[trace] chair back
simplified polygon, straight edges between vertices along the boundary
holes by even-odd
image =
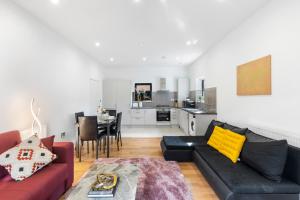
[[[83,117],[84,116],[84,112],[77,112],[79,113],[75,113],[75,122],[78,123],[79,123],[79,117]]]
[[[95,140],[97,139],[98,131],[97,116],[85,116],[83,117],[79,117],[79,135],[81,140],[86,141]]]
[[[117,115],[117,110],[115,109],[106,109],[106,112],[111,116],[112,116],[116,117]]]
[[[117,134],[121,129],[121,124],[122,116],[122,112],[121,112],[117,114],[117,120],[116,118],[117,128]]]

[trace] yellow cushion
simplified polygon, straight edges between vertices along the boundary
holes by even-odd
[[[221,144],[223,139],[225,136],[225,134],[224,134],[226,130],[218,126],[215,126],[215,127],[212,134],[209,139],[207,143],[209,145],[217,150],[219,150]]]
[[[246,137],[239,134],[231,131],[229,130],[225,130],[225,133],[222,142],[219,147],[218,151],[230,159],[234,163],[236,163],[238,159],[243,146],[246,139]]]

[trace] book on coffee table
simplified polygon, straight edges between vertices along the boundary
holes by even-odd
[[[98,174],[97,180],[91,187],[91,188],[88,194],[88,198],[111,198],[115,195],[119,181],[119,179],[118,177],[114,175],[104,174],[100,174],[99,176]],[[111,183],[106,183],[109,182]],[[99,178],[100,177],[102,178]]]

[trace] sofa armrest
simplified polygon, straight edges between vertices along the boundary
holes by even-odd
[[[53,153],[57,155],[57,159],[53,161],[55,162],[53,163],[64,163],[68,165],[68,172],[67,189],[72,186],[72,185],[74,178],[74,146],[72,142],[55,142],[53,146]]]

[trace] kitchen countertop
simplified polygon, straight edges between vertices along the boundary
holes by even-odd
[[[178,108],[185,111],[191,114],[198,115],[217,115],[217,113],[215,112],[209,112],[193,108]]]
[[[218,113],[214,112],[209,112],[193,108],[188,108],[172,107],[158,107],[161,108],[171,108],[180,109],[185,111],[191,114],[198,115],[215,115]],[[131,109],[135,110],[146,109],[157,109],[157,107],[143,107],[139,108],[139,107],[136,108],[132,107]]]

